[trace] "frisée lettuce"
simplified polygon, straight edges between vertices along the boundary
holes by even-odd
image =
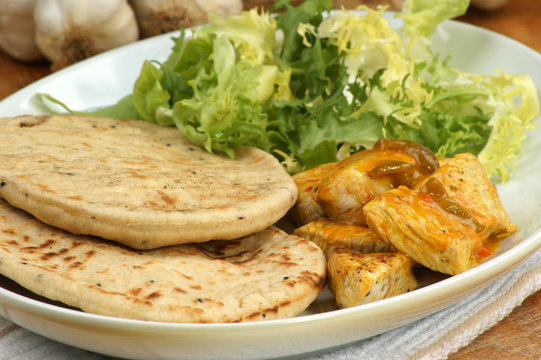
[[[274,154],[291,174],[325,163],[339,160],[355,152],[372,146],[377,139],[384,137],[412,140],[430,148],[439,156],[450,156],[459,152],[470,152],[477,155],[491,177],[506,182],[525,135],[539,111],[537,92],[529,76],[500,73],[496,75],[470,74],[452,68],[431,50],[430,37],[440,22],[464,14],[469,4],[469,0],[443,0],[436,3],[425,0],[408,0],[398,15],[404,25],[396,30],[385,18],[385,8],[373,9],[361,6],[357,11],[331,11],[332,0],[308,0],[295,7],[286,0],[278,0],[268,12],[253,9],[227,19],[210,16],[208,25],[192,29],[191,37],[182,28],[167,60],[162,63],[150,60],[145,62],[131,94],[112,107],[97,110],[97,115],[133,118],[176,127],[192,142],[212,152],[223,152],[234,158],[234,148],[241,146],[254,146]],[[43,95],[44,100],[59,101]]]

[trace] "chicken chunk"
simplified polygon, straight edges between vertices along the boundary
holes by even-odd
[[[406,255],[396,252],[371,253],[365,254],[348,249],[337,248],[332,251],[327,264],[328,273],[328,283],[330,290],[334,293],[337,304],[341,309],[378,300],[401,294],[413,290],[417,287],[417,282],[412,271],[414,261]]]
[[[416,185],[414,189],[422,189],[430,178],[436,179],[443,185],[448,197],[460,204],[471,216],[478,223],[483,227],[480,232],[480,236],[484,239],[488,238],[491,234],[498,235],[509,235],[517,230],[515,224],[510,221],[507,213],[501,203],[495,186],[486,175],[481,164],[473,154],[468,153],[456,154],[453,158],[440,161],[441,166],[428,178]]]
[[[322,217],[325,215],[323,210],[319,204],[313,199],[312,194],[313,188],[320,180],[324,176],[335,167],[336,163],[330,163],[321,165],[309,170],[293,175],[292,177],[298,188],[298,197],[296,203],[289,213],[289,216],[299,225],[303,225]]]
[[[334,248],[346,248],[364,253],[377,252],[389,252],[396,251],[394,247],[381,239],[370,229],[366,226],[348,224],[330,221],[326,219],[318,219],[298,228],[294,230],[294,234],[311,241],[318,245],[323,251],[327,259],[329,259],[330,254]]]
[[[364,205],[382,193],[394,187],[393,177],[387,176],[382,176],[375,179],[368,174],[378,167],[389,163],[410,164],[415,167],[415,159],[411,154],[396,151],[368,149],[355,154],[338,163],[334,169],[324,176],[314,189],[314,198],[329,218],[336,221],[361,225],[365,225],[366,221],[363,212]]]
[[[471,219],[460,217],[443,208],[431,195],[400,186],[381,195],[367,204],[364,209],[369,227],[381,237],[392,243],[394,247],[421,264],[435,271],[453,275],[463,272],[478,264],[477,256],[483,248],[481,239]]]

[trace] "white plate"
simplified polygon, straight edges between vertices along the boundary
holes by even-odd
[[[229,324],[175,324],[129,320],[89,314],[48,303],[30,295],[13,285],[3,284],[0,290],[0,311],[3,316],[21,326],[42,335],[67,344],[100,353],[136,359],[238,359],[283,357],[315,352],[340,346],[381,333],[426,316],[453,303],[493,281],[526,258],[541,245],[541,220],[538,214],[541,203],[541,166],[536,164],[541,154],[541,132],[532,129],[528,135],[512,178],[509,182],[499,187],[501,198],[512,219],[520,229],[519,233],[507,239],[494,258],[469,271],[408,293],[388,299],[343,310],[323,311],[326,302],[322,298],[301,316],[289,319],[261,322]],[[53,74],[21,90],[0,103],[0,115],[5,116],[39,112],[30,99],[37,92],[48,93],[67,102],[74,109],[86,109],[110,104],[129,92],[144,59],[151,58],[162,60],[169,54],[172,43],[169,34],[138,42],[95,57]],[[537,88],[541,90],[541,55],[515,41],[485,30],[450,20],[442,25],[435,36],[434,45],[440,53],[453,55],[451,65],[465,71],[492,74],[497,67],[509,73],[526,73],[531,76]]]

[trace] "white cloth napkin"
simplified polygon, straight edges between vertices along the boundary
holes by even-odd
[[[394,359],[423,360],[444,359],[467,344],[507,315],[527,297],[541,288],[541,250],[539,250],[528,259],[492,284],[449,307],[423,319],[341,349],[307,358],[311,360],[335,360]],[[111,358],[71,347],[32,333],[0,317],[0,359],[11,360],[102,360]]]

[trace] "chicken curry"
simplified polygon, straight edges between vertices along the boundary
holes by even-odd
[[[314,242],[322,248],[327,257],[328,283],[339,307],[348,307],[400,294],[415,289],[418,285],[414,269],[422,267],[442,274],[455,275],[474,267],[492,253],[494,239],[504,237],[516,231],[516,227],[510,220],[499,199],[495,185],[490,181],[476,157],[469,153],[458,154],[451,158],[438,158],[427,148],[408,140],[379,139],[372,149],[363,150],[337,163],[325,164],[293,176],[299,191],[297,203],[290,213],[298,225],[293,233]]]

